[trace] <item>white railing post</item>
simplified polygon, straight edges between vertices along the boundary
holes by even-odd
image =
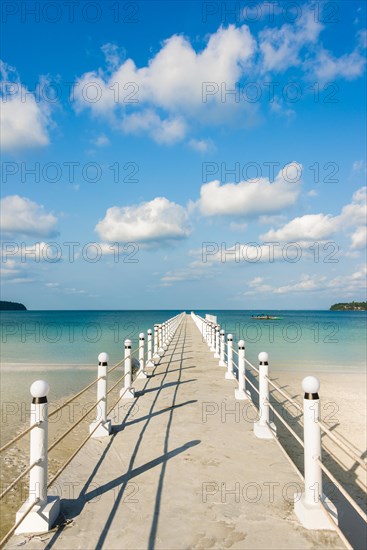
[[[132,387],[132,368],[133,364],[132,355],[132,342],[130,339],[126,339],[124,344],[125,346],[125,353],[124,370],[125,372],[124,385],[120,392],[120,396],[123,398],[134,398],[134,390]]]
[[[34,464],[29,476],[29,494],[28,499],[21,507],[16,514],[16,523],[22,518],[31,504],[37,502],[32,509],[16,529],[15,534],[30,533],[36,533],[49,531],[58,517],[60,509],[60,501],[59,497],[51,496],[47,496],[48,468],[48,406],[47,397],[49,390],[49,386],[47,382],[42,380],[37,380],[31,385],[30,390],[32,396],[31,413],[31,425],[35,425],[30,433],[30,465]]]
[[[242,339],[238,343],[238,389],[235,390],[235,398],[238,400],[245,400],[249,398],[246,392],[245,385],[246,387],[246,380],[245,357],[245,343]]]
[[[152,367],[154,366],[153,357],[152,335],[152,330],[150,329],[148,329],[147,334],[148,338],[147,339],[147,360],[146,367]]]
[[[160,325],[156,324],[154,326],[154,354],[153,356],[154,362],[159,361],[160,357],[158,353],[159,345],[159,326]]]
[[[222,328],[222,330],[220,330],[220,355],[219,366],[223,367],[227,367],[227,365],[225,361],[225,332]]]
[[[143,379],[147,378],[147,375],[144,370],[145,365],[144,361],[145,349],[145,334],[140,332],[139,337],[139,357],[138,355],[139,363],[139,367],[136,378],[139,379]]]
[[[336,522],[338,522],[337,511],[334,505],[327,499],[323,493],[322,482],[322,471],[318,460],[321,460],[321,441],[320,418],[320,402],[318,392],[320,387],[320,383],[318,379],[312,376],[306,376],[302,382],[302,386],[304,393],[304,467],[305,493],[296,493],[294,496],[295,502],[294,509],[295,513],[305,528],[310,529],[317,529],[324,530],[333,528],[330,522],[322,509],[322,505],[320,499],[333,517]]]
[[[210,322],[206,322],[206,334],[207,338],[206,339],[208,347],[210,348],[211,344],[211,326]]]
[[[210,351],[214,353],[215,353],[215,341],[216,327],[215,323],[211,322],[210,327],[211,325],[211,332],[210,347]]]
[[[168,348],[168,324],[166,321],[162,326],[162,342],[161,346],[165,352]]]
[[[219,359],[220,357],[220,326],[218,325],[216,325],[215,330],[215,351],[214,358]]]
[[[158,349],[161,348],[162,348],[163,341],[162,334],[163,330],[162,329],[162,324],[159,324],[158,327]]]
[[[228,334],[227,339],[227,370],[225,375],[225,379],[233,380],[235,377],[233,370],[233,336],[232,334]]]
[[[268,372],[268,355],[265,351],[258,354],[259,366],[259,420],[254,423],[254,432],[255,436],[261,439],[271,439],[275,437],[276,433],[276,428],[275,424],[269,421],[269,395]]]
[[[107,419],[107,376],[108,354],[103,352],[98,355],[98,371],[97,394],[97,402],[96,419],[90,424],[89,429],[91,434],[93,431],[92,437],[97,438],[110,435],[111,431],[111,421]]]

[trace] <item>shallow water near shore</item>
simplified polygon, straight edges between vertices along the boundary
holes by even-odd
[[[4,370],[51,368],[55,369],[67,365],[73,369],[95,365],[98,353],[105,350],[110,354],[110,362],[115,362],[121,358],[125,339],[130,338],[136,348],[139,334],[179,312],[174,311],[22,311],[0,312],[2,349],[1,358]],[[367,312],[310,311],[280,310],[265,311],[266,315],[282,317],[278,320],[258,320],[251,317],[263,313],[258,311],[223,310],[219,311],[195,311],[199,314],[211,313],[215,315],[226,333],[233,333],[235,342],[244,338],[249,356],[254,360],[259,351],[269,351],[272,368],[289,368],[294,371],[301,365],[311,364],[327,371],[331,367],[342,372],[352,369],[360,372],[364,370],[366,359],[366,330]]]

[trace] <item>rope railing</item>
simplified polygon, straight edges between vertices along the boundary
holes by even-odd
[[[318,456],[315,459],[319,465],[321,469],[328,477],[334,484],[348,502],[360,516],[367,523],[367,515],[362,509],[354,500],[346,490],[335,477],[330,471],[322,462]]]
[[[131,385],[134,380],[146,376],[144,368],[158,363],[165,353],[184,317],[183,312],[154,327],[154,343],[158,356],[153,360],[153,345],[152,330],[148,329],[148,347],[145,351],[145,333],[139,333],[139,347],[132,350],[132,340],[125,340],[125,357],[108,370],[108,356],[105,352],[98,355],[98,375],[96,379],[48,414],[47,396],[49,389],[47,382],[40,380],[33,383],[31,387],[32,400],[31,411],[32,424],[0,448],[0,452],[4,451],[30,432],[31,440],[31,454],[33,461],[0,495],[0,500],[4,497],[29,473],[29,483],[30,498],[32,505],[24,511],[24,505],[18,513],[22,516],[0,542],[0,546],[6,543],[15,531],[24,532],[22,522],[31,512],[36,503],[40,503],[40,508],[31,513],[37,515],[37,521],[27,525],[28,531],[38,532],[41,524],[43,533],[48,531],[58,515],[60,503],[58,497],[45,497],[47,490],[57,479],[90,438],[111,435],[111,422],[107,418],[122,398],[134,397],[134,391]],[[91,388],[97,383],[97,400],[64,432],[48,447],[48,420]],[[96,407],[96,420],[90,424],[88,435],[48,482],[47,475],[48,453],[57,447]],[[123,380],[124,384],[114,405],[107,412],[107,397]],[[107,391],[107,376],[124,363],[124,372]],[[41,514],[44,504],[48,504],[48,514]],[[139,361],[134,357],[137,353],[139,357]]]
[[[81,423],[96,406],[97,405],[104,399],[102,398],[95,403],[69,428],[57,439],[48,447],[48,452],[50,452],[69,434],[70,434],[73,429]]]
[[[36,422],[30,426],[4,445],[0,448],[0,453],[4,451],[30,432],[34,427],[38,426],[43,422],[41,421],[37,422]]]
[[[329,438],[342,447],[344,447],[343,451],[351,458],[360,464],[364,470],[367,470],[367,463],[360,457],[356,454],[354,450],[350,448],[350,444],[347,440],[343,440],[339,437],[334,434],[321,420],[320,425],[322,431],[324,431]]]
[[[252,364],[252,363],[245,358],[245,360],[246,364],[250,366],[255,372],[259,373],[259,369]]]
[[[273,412],[279,419],[286,428],[293,436],[302,447],[304,447],[304,443],[300,437],[297,434],[289,425],[279,413],[273,405],[269,402],[269,406],[270,408]]]
[[[63,403],[58,407],[48,414],[49,418],[53,416],[59,412],[76,399],[82,395],[88,390],[96,384],[100,379],[100,377],[98,377],[89,384],[75,395]]]
[[[9,539],[16,531],[20,525],[26,518],[33,508],[36,505],[41,501],[38,497],[34,502],[32,502],[18,521],[16,521],[15,525],[11,528],[1,540],[0,543],[0,548],[4,548],[3,547]]]
[[[29,473],[32,468],[41,462],[41,459],[38,459],[31,464],[13,481],[0,495],[0,500],[5,497],[8,492],[27,474]]]
[[[295,406],[298,411],[303,412],[303,409],[301,405],[278,385],[268,377],[266,377],[269,384],[274,388],[284,397]]]
[[[83,441],[73,453],[60,468],[54,475],[51,479],[47,484],[47,488],[50,488],[51,486],[61,474],[70,463],[73,459],[87,442],[94,434],[102,422],[103,421],[100,421]]]
[[[255,436],[261,439],[274,439],[297,473],[305,484],[305,491],[295,503],[294,509],[296,514],[304,526],[310,529],[329,529],[331,523],[348,548],[352,548],[329,511],[334,508],[333,512],[337,516],[336,507],[329,502],[330,508],[325,507],[323,497],[319,497],[319,502],[314,502],[313,487],[322,487],[322,473],[325,474],[364,521],[367,521],[367,515],[337,479],[321,461],[321,432],[325,433],[345,454],[366,470],[367,464],[358,454],[358,450],[347,440],[334,433],[320,419],[320,408],[318,392],[319,386],[319,381],[311,375],[303,379],[302,386],[305,393],[303,406],[273,380],[269,377],[268,366],[268,354],[264,352],[259,353],[259,369],[245,357],[245,341],[238,342],[238,351],[233,349],[233,335],[228,335],[226,340],[224,331],[218,325],[192,313],[192,317],[201,332],[211,351],[218,346],[217,340],[220,333],[220,358],[219,365],[227,367],[225,379],[235,379],[238,383],[238,387],[235,391],[235,399],[250,399],[250,403],[258,412],[258,418],[254,423],[254,430]],[[277,437],[277,427],[269,418],[269,410],[279,420],[298,443],[304,450],[304,477]],[[293,405],[302,418],[297,418],[303,429],[304,435],[303,440],[283,417],[269,398],[270,394],[269,387],[273,388],[272,393],[277,392],[284,398],[284,403],[274,398],[277,405],[284,406],[287,402]],[[259,395],[259,404],[257,408],[249,395],[245,390],[245,385],[251,386]],[[246,366],[254,370],[257,374],[258,389],[249,378],[246,372]],[[235,369],[237,376],[233,375]]]
[[[340,437],[336,436],[320,419],[319,423],[320,423],[321,430],[325,432],[334,442],[341,446],[342,450],[351,458],[357,462],[367,471],[367,465],[365,461],[357,455],[355,451],[351,449],[347,440],[343,441]],[[281,388],[273,381],[267,376],[268,383],[277,391],[297,408],[297,410],[303,413],[303,409],[301,405],[285,391]]]
[[[342,540],[345,545],[347,550],[354,550],[345,536],[338,525],[335,521],[333,517],[330,513],[325,504],[321,496],[320,495],[318,496],[321,507],[321,508],[327,519],[330,523],[332,527],[338,534]]]
[[[259,393],[258,387],[257,389],[256,387],[246,375],[245,378],[245,379],[248,384],[257,392],[258,395]]]

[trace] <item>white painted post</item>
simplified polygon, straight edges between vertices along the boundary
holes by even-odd
[[[97,394],[97,402],[96,419],[89,425],[89,432],[93,433],[92,437],[96,438],[108,436],[111,432],[111,421],[107,419],[107,378],[108,354],[103,352],[98,355],[98,371]],[[95,427],[99,424],[99,427]]]
[[[246,375],[245,362],[245,343],[243,339],[238,342],[238,389],[235,390],[235,398],[238,400],[246,400],[249,398],[245,388],[246,383],[245,380]]]
[[[145,366],[144,362],[145,346],[145,334],[140,332],[139,337],[139,370],[138,370],[136,378],[139,379],[146,379],[147,375],[144,370],[144,366]]]
[[[153,367],[154,365],[153,359],[152,342],[152,330],[150,329],[148,329],[147,333],[148,337],[147,346],[147,360],[146,367]]]
[[[210,322],[206,322],[206,339],[208,347],[210,348],[211,344],[211,326]]]
[[[227,365],[225,361],[225,332],[222,328],[222,330],[220,330],[220,355],[219,366],[223,367],[227,367]]]
[[[217,325],[215,327],[215,351],[214,358],[220,359],[220,327],[221,326]]]
[[[275,437],[276,433],[276,428],[275,424],[269,421],[269,387],[267,378],[268,376],[268,355],[265,351],[258,354],[259,366],[259,420],[254,423],[254,432],[255,436],[261,439],[271,439]]]
[[[163,341],[162,334],[162,324],[159,324],[158,327],[158,349],[161,348],[162,348]]]
[[[166,321],[162,326],[162,342],[161,346],[165,352],[168,348],[168,324]]]
[[[158,353],[159,345],[159,340],[158,342],[159,336],[159,326],[160,325],[156,324],[154,326],[154,353],[153,357],[155,364],[158,360],[159,362],[160,357]]]
[[[216,327],[215,323],[211,322],[210,324],[211,328],[211,334],[210,347],[210,351],[214,353],[215,353],[216,348],[215,347],[215,341]]]
[[[227,339],[227,370],[225,375],[225,379],[231,380],[235,379],[235,376],[233,370],[233,336],[232,334],[228,334]]]
[[[335,506],[327,499],[323,493],[322,482],[322,471],[317,459],[321,460],[321,433],[319,421],[320,421],[320,402],[318,393],[320,386],[319,380],[315,377],[311,376],[306,376],[302,382],[302,386],[304,393],[304,463],[305,493],[296,493],[294,496],[295,503],[294,508],[295,513],[304,527],[308,529],[331,530],[333,527],[322,509],[320,498],[336,522],[338,522],[338,515]]]
[[[59,514],[60,508],[60,501],[59,497],[51,496],[47,496],[48,464],[48,406],[47,397],[49,390],[49,386],[47,382],[43,380],[37,380],[31,385],[30,390],[32,396],[31,413],[31,425],[35,425],[30,433],[30,465],[36,463],[30,471],[29,480],[29,495],[27,500],[21,507],[16,514],[16,523],[22,518],[31,504],[38,500],[38,502],[16,529],[15,534],[47,532],[51,529]]]
[[[120,396],[123,398],[134,398],[134,388],[132,388],[132,341],[129,339],[125,339],[125,359],[124,363],[125,367],[124,368],[125,372],[124,385],[120,392]]]

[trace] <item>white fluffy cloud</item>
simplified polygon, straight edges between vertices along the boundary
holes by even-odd
[[[155,112],[150,109],[143,111],[139,111],[126,116],[122,119],[121,127],[125,133],[138,134],[147,134],[154,139],[157,143],[169,145],[181,140],[185,137],[187,129],[185,121],[182,117],[170,117],[162,120]]]
[[[313,214],[295,218],[277,230],[271,230],[261,236],[262,239],[266,241],[278,241],[283,242],[288,241],[311,240],[323,239],[329,237],[338,231],[339,227],[339,220],[336,218],[329,215],[319,214]]]
[[[343,55],[339,57],[334,56],[331,52],[323,48],[319,50],[315,58],[310,60],[307,64],[313,74],[321,82],[332,82],[339,78],[343,78],[347,80],[352,80],[362,75],[366,64],[365,48],[366,50],[365,34],[359,33],[357,36],[357,44],[355,48],[351,53]]]
[[[85,73],[77,81],[74,93],[77,107],[84,108],[88,106],[96,113],[109,111],[118,103],[123,105],[135,103],[144,104],[149,103],[168,110],[183,111],[202,106],[202,82],[226,82],[228,87],[237,83],[244,68],[255,51],[256,43],[246,25],[239,27],[230,24],[226,29],[221,27],[210,36],[206,47],[200,52],[196,52],[188,39],[181,35],[174,35],[165,40],[161,48],[145,67],[137,68],[132,59],[126,59],[112,74],[101,71]],[[94,102],[88,101],[88,85],[92,93],[93,83],[98,86],[101,92],[101,100]],[[116,97],[116,88],[120,92]],[[133,83],[129,88],[126,83]],[[220,103],[220,96],[216,99]]]
[[[2,88],[3,92],[1,96],[2,103],[0,113],[1,141],[2,150],[11,152],[31,148],[42,147],[48,145],[49,139],[48,128],[50,124],[50,111],[46,103],[37,101],[36,96],[28,91],[20,82],[19,78],[13,69],[0,61],[1,66],[0,70],[2,78],[2,84],[8,84]],[[9,91],[6,94],[4,90]]]
[[[108,62],[106,72],[100,69],[83,74],[76,82],[74,92],[76,111],[89,108],[94,115],[102,115],[126,133],[146,133],[158,143],[169,144],[183,139],[186,135],[189,120],[202,120],[223,123],[223,116],[233,116],[233,106],[221,101],[220,87],[223,82],[227,89],[232,89],[240,80],[256,49],[256,42],[246,25],[239,27],[230,24],[227,28],[221,27],[210,36],[204,49],[196,52],[189,40],[181,35],[174,35],[164,41],[160,50],[151,58],[146,66],[138,68],[132,59],[128,59],[117,66],[115,56],[112,68]],[[216,93],[208,95],[203,101],[203,87],[207,83],[214,83],[217,88]],[[243,110],[252,111],[256,108],[242,103]]]
[[[367,245],[367,228],[366,226],[362,226],[360,227],[359,227],[352,233],[351,238],[351,247],[354,249],[358,249],[365,248]]]
[[[51,213],[47,213],[43,206],[25,197],[21,197],[17,195],[11,195],[0,200],[1,219],[0,223],[1,231],[6,233],[38,237],[50,237],[56,234],[55,229],[58,219]]]
[[[167,145],[187,138],[192,131],[203,125],[234,125],[238,127],[249,127],[259,120],[260,101],[251,102],[240,86],[250,82],[255,84],[264,92],[264,75],[281,73],[294,66],[302,73],[297,79],[313,77],[320,80],[341,78],[350,79],[359,76],[363,68],[363,34],[357,36],[357,45],[353,52],[337,57],[320,46],[320,34],[325,26],[315,19],[315,10],[310,6],[302,6],[302,14],[298,14],[294,22],[264,27],[255,37],[246,24],[222,26],[208,36],[205,48],[195,49],[189,38],[178,34],[172,35],[162,43],[158,51],[139,68],[133,58],[121,59],[118,45],[109,43],[102,46],[106,61],[105,66],[82,74],[76,81],[73,93],[75,108],[78,112],[86,108],[94,115],[101,116],[116,128],[128,133],[148,135],[158,143]],[[270,105],[270,111],[291,120],[295,114],[294,109],[287,108],[282,99],[276,96]],[[199,140],[189,139],[189,146],[201,153],[205,145]],[[236,98],[229,92],[235,89],[239,92]]]
[[[157,197],[151,201],[142,203],[137,205],[122,207],[114,206],[108,209],[104,218],[97,225],[95,229],[103,241],[112,242],[132,242],[151,243],[165,241],[171,241],[186,238],[190,232],[186,210],[181,206],[163,197]]]
[[[260,49],[262,56],[262,67],[263,71],[284,71],[290,67],[300,65],[301,61],[300,51],[307,45],[311,45],[316,43],[323,28],[322,24],[315,19],[313,10],[304,9],[302,16],[297,18],[294,24],[283,24],[281,27],[267,28],[259,33],[260,43]]]
[[[327,215],[322,213],[305,215],[293,219],[278,229],[272,229],[259,237],[265,241],[277,241],[282,242],[324,240],[349,227],[356,229],[351,236],[352,242],[351,244],[352,248],[361,248],[365,239],[365,226],[367,218],[366,187],[362,187],[353,194],[351,202],[343,207],[340,214],[336,216]]]
[[[340,275],[333,278],[323,275],[315,275],[303,274],[298,281],[292,281],[285,285],[279,287],[264,283],[262,278],[257,278],[250,282],[248,286],[253,289],[244,293],[246,295],[256,295],[261,291],[276,294],[284,294],[303,293],[321,291],[334,291],[343,292],[343,294],[357,292],[365,289],[365,283],[367,272],[367,265],[362,265],[356,271],[349,275],[344,276]]]
[[[299,196],[302,167],[299,163],[293,162],[284,167],[278,174],[273,182],[266,178],[242,181],[238,184],[232,183],[222,184],[217,180],[202,185],[198,205],[203,215],[208,216],[229,215],[240,216],[253,216],[278,212],[294,204]]]

